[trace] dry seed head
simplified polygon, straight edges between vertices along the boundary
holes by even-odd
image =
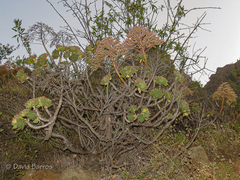
[[[93,65],[94,64],[92,68],[95,70],[99,67],[105,58],[109,59],[112,62],[116,61],[120,56],[124,54],[125,50],[125,49],[122,45],[120,41],[112,37],[106,37],[100,42],[95,53],[93,57],[90,61]]]
[[[160,39],[157,35],[157,34],[151,31],[147,28],[139,26],[134,26],[129,32],[127,36],[127,38],[125,42],[124,41],[125,47],[127,47],[129,49],[136,48],[136,45],[139,49],[144,48],[145,51],[147,51],[152,48],[156,46],[156,45],[160,45],[163,44],[163,40]]]
[[[213,99],[216,100],[220,100],[218,99],[222,100],[226,98],[228,101],[232,102],[236,102],[237,95],[235,93],[231,87],[228,83],[229,82],[224,82],[226,83],[222,83],[219,87],[217,91],[213,94]]]

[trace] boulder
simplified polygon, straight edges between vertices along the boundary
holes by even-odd
[[[204,166],[209,166],[210,164],[210,162],[206,154],[204,149],[200,146],[198,146],[190,148],[188,152],[193,166],[196,168],[200,168]]]

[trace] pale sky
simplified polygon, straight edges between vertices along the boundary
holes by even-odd
[[[220,7],[220,10],[213,9],[203,10],[198,10],[189,14],[184,21],[186,23],[191,24],[195,23],[198,17],[205,11],[207,11],[207,15],[203,22],[206,23],[211,23],[203,27],[212,32],[210,32],[199,30],[196,35],[199,36],[192,41],[196,43],[196,48],[203,48],[207,46],[207,48],[202,55],[208,57],[207,68],[215,72],[218,67],[224,67],[226,64],[235,63],[240,57],[240,0],[234,0],[229,1],[223,0],[183,0],[183,4],[186,9],[197,7]],[[16,33],[10,29],[14,26],[13,19],[22,19],[22,27],[27,29],[35,23],[38,22],[42,22],[54,28],[55,31],[59,31],[59,26],[63,26],[65,25],[63,21],[45,0],[0,0],[1,3],[0,8],[0,43],[4,44],[17,45],[16,39],[11,38]],[[56,5],[57,8],[65,18],[72,22],[75,28],[79,27],[70,14],[66,14],[65,9],[61,5],[56,3],[59,0],[49,0]],[[45,52],[40,45],[35,45],[32,50],[39,55]],[[21,48],[14,53],[14,56],[26,54],[25,49]],[[208,75],[200,78],[201,84],[206,84],[208,80]]]

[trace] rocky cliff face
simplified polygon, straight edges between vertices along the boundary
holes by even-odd
[[[207,91],[208,94],[211,95],[214,93],[223,82],[228,82],[231,86],[239,98],[240,96],[240,61],[237,61],[237,62],[233,64],[229,64],[223,67],[221,67],[217,68],[216,74],[212,74],[209,81],[206,85],[205,87]]]

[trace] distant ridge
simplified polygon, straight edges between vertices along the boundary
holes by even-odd
[[[211,75],[210,78],[209,82],[205,85],[205,88],[208,94],[211,95],[214,93],[223,82],[228,82],[231,86],[239,98],[240,96],[240,62],[239,59],[236,63],[232,64],[228,64],[223,67],[218,67],[216,73]]]

